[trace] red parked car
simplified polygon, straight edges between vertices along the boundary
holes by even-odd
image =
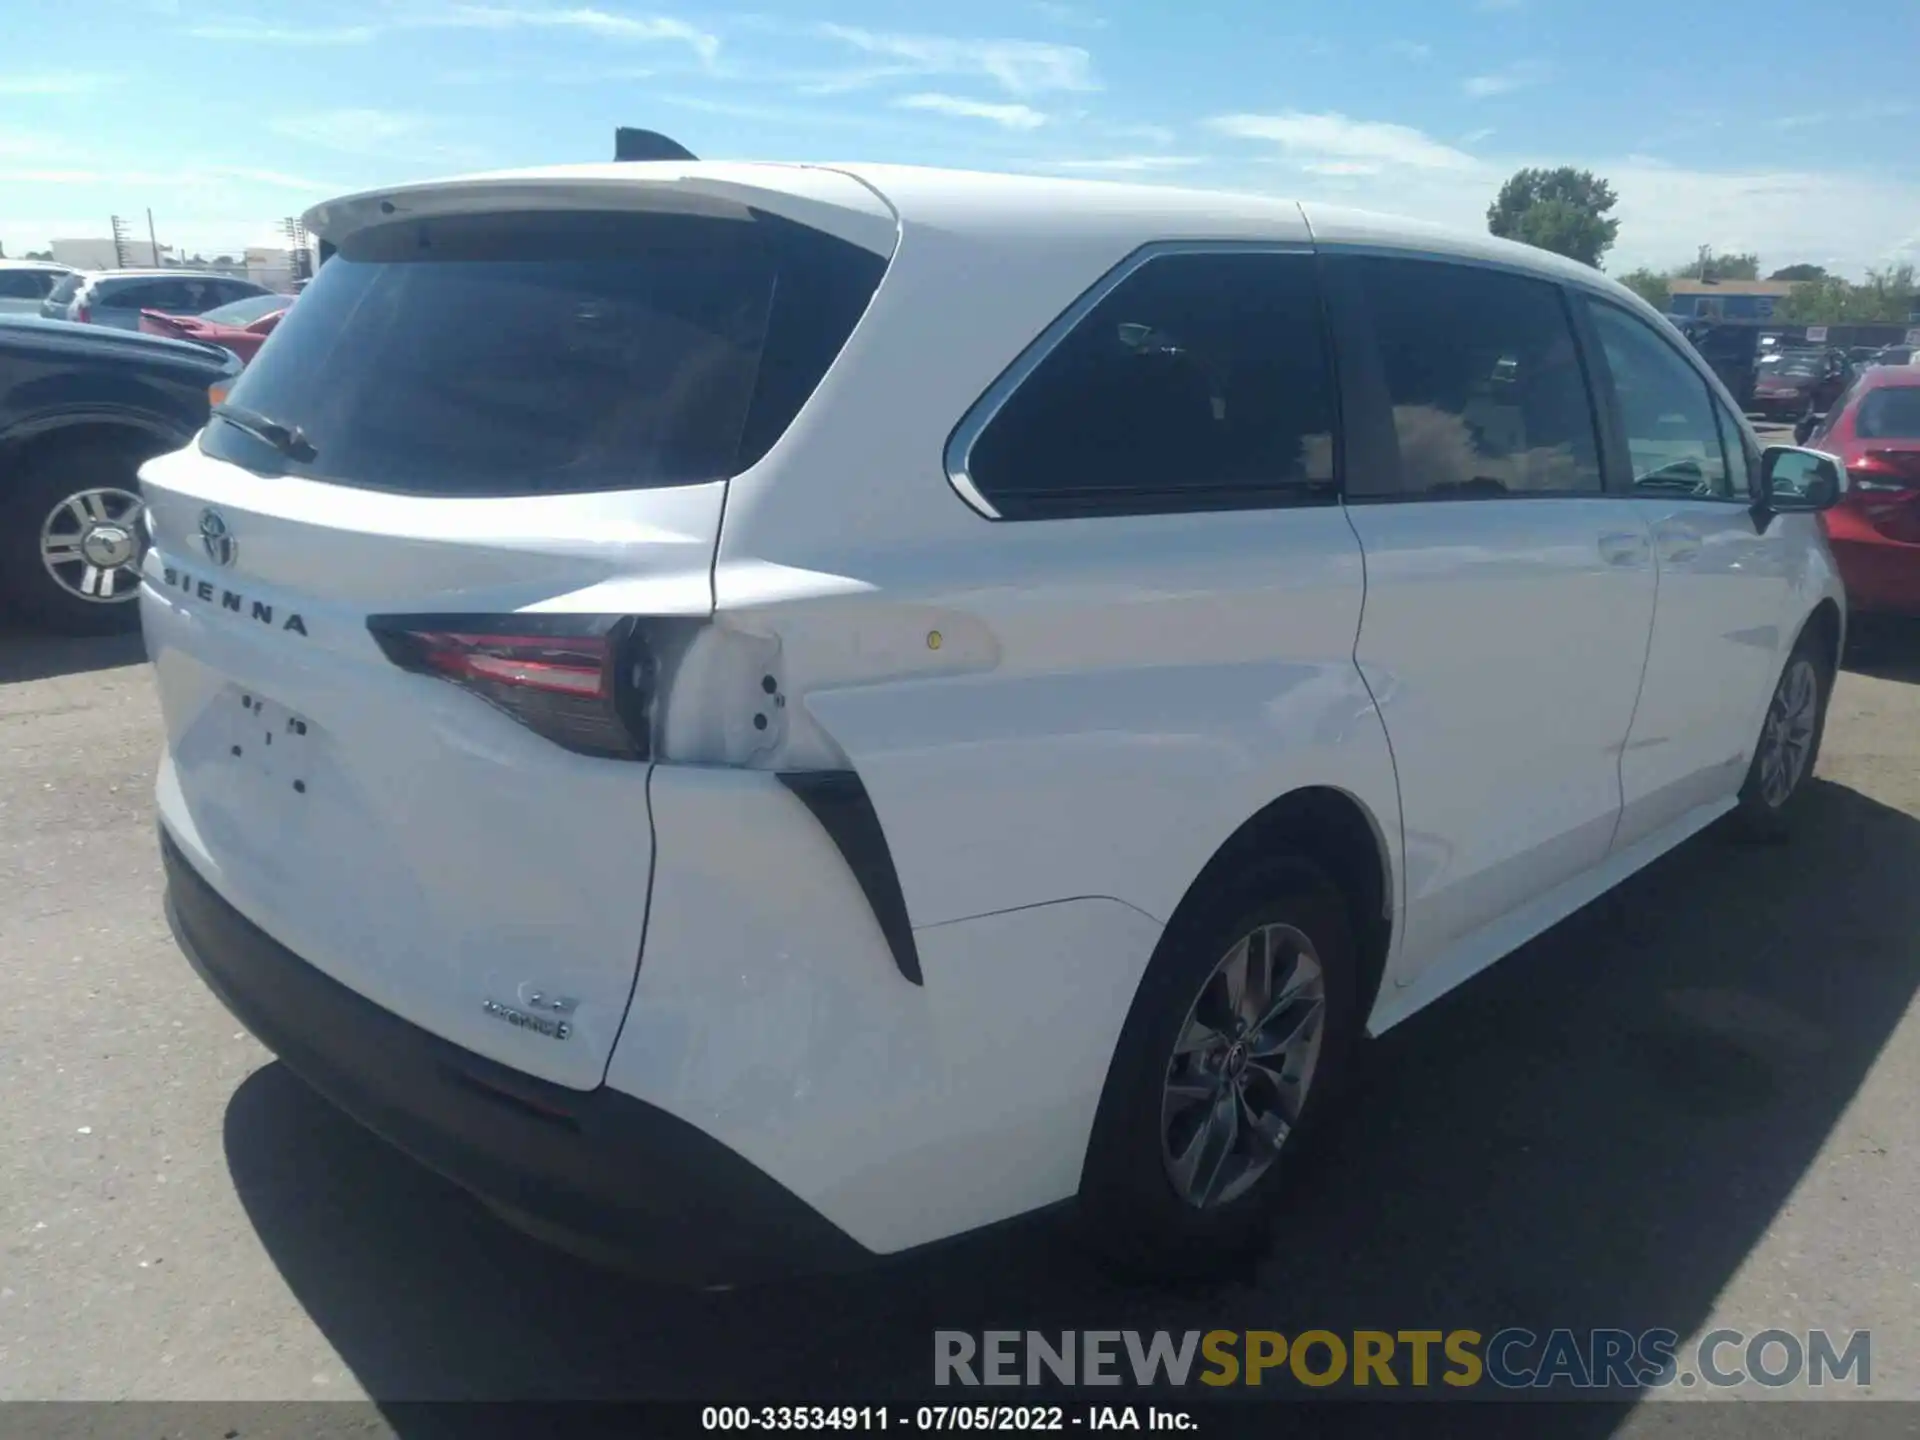
[[[150,309],[141,311],[139,329],[145,333],[215,344],[234,352],[244,362],[250,361],[294,299],[289,295],[271,294],[252,296],[223,305],[196,316],[176,315]]]
[[[1762,358],[1758,363],[1751,408],[1770,419],[1791,420],[1829,411],[1852,378],[1853,370],[1844,352],[1832,349],[1787,351]]]
[[[1829,541],[1847,589],[1850,606],[1859,611],[1920,616],[1920,366],[1876,366],[1863,371],[1823,418],[1803,420],[1795,431],[1804,443],[1842,458],[1847,471],[1848,487],[1839,504],[1823,515]]]

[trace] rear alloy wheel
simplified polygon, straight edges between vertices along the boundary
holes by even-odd
[[[144,452],[117,438],[90,437],[42,447],[30,455],[25,466],[0,484],[0,584],[13,604],[30,618],[57,630],[81,635],[125,631],[137,626],[140,568],[145,549],[143,506],[136,473]]]
[[[1182,1278],[1240,1271],[1267,1242],[1277,1202],[1307,1140],[1338,1093],[1358,1030],[1354,948],[1344,897],[1322,870],[1305,859],[1274,857],[1214,883],[1181,907],[1146,969],[1111,1062],[1084,1163],[1076,1213],[1081,1230],[1108,1257],[1135,1273]]]
[[[1324,976],[1311,940],[1293,925],[1264,925],[1239,941],[1220,961],[1194,1001],[1168,1063],[1162,1110],[1163,1158],[1176,1193],[1195,1208],[1229,1203],[1252,1187],[1269,1169],[1297,1123],[1317,1066],[1325,1016]]]

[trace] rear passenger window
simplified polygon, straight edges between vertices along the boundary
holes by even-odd
[[[1334,501],[1333,397],[1313,259],[1309,254],[1252,252],[1166,253],[1146,260],[1088,310],[1015,388],[960,460],[973,486],[1007,519],[1249,508]]]
[[[1562,296],[1555,284],[1493,269],[1425,259],[1342,257],[1329,262],[1341,268],[1344,293],[1357,296],[1374,343],[1398,448],[1398,472],[1351,475],[1347,492],[1356,498],[1471,498],[1599,492],[1602,488],[1594,415],[1583,369]]]
[[[1728,471],[1711,393],[1703,377],[1661,336],[1641,320],[1608,303],[1589,299],[1587,303],[1600,343],[1627,448],[1635,494],[1689,494],[1707,498],[1746,498],[1744,487],[1736,494]]]
[[[99,308],[122,309],[154,309],[172,313],[182,313],[185,291],[176,281],[150,281],[117,286],[104,290],[95,303]]]

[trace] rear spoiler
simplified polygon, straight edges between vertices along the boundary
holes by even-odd
[[[631,127],[616,127],[615,162],[678,161],[693,161],[697,158],[681,144],[658,132]]]

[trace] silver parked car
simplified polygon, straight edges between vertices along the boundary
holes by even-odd
[[[56,286],[39,307],[41,317],[139,330],[141,310],[151,309],[177,315],[197,315],[240,299],[272,293],[265,286],[224,274],[176,269],[128,269],[70,275]]]
[[[49,261],[27,260],[0,260],[0,314],[36,315],[42,312],[43,303],[60,282],[79,273],[70,267]]]

